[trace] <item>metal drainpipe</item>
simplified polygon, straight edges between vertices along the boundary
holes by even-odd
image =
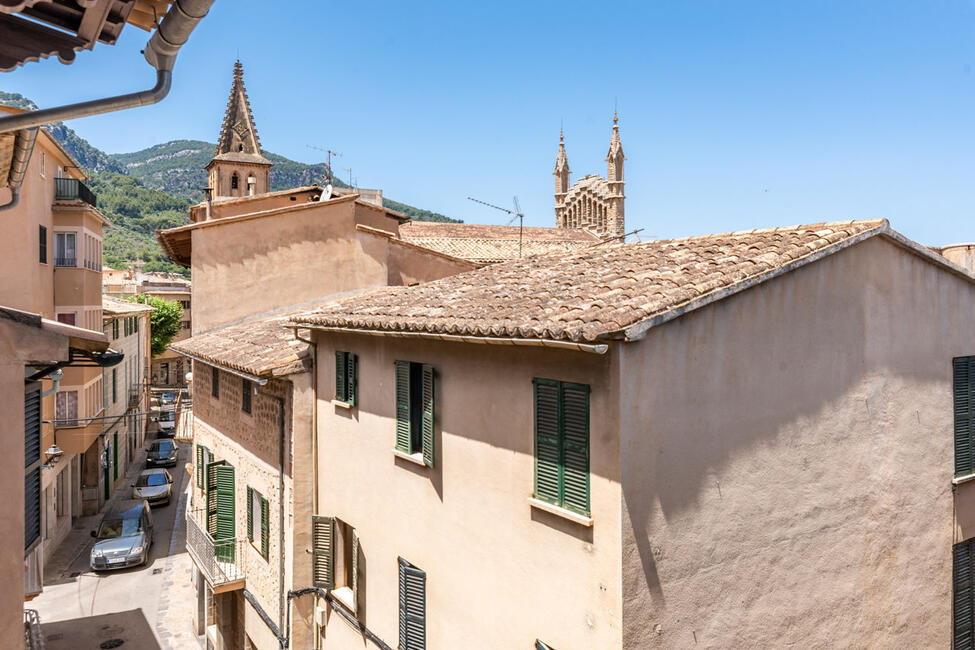
[[[285,614],[286,596],[284,585],[286,567],[285,554],[285,527],[284,486],[285,408],[285,401],[282,397],[272,396],[278,402],[279,424],[279,549],[279,573],[281,582],[279,590],[279,611],[278,628],[285,634],[290,634],[285,629]],[[285,638],[285,648],[289,639]]]
[[[176,0],[150,38],[144,51],[145,58],[157,71],[156,84],[148,90],[18,114],[0,117],[0,133],[16,130],[36,127],[55,122],[157,103],[169,93],[172,80],[172,71],[178,51],[187,40],[195,27],[207,13],[214,0]]]
[[[37,138],[37,127],[23,130],[18,134],[8,176],[8,183],[11,193],[11,200],[6,204],[0,207],[0,211],[13,208],[19,203],[20,189]]]

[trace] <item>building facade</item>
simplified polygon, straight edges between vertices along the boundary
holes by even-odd
[[[415,287],[378,289],[291,319],[317,341],[317,508],[313,541],[316,584],[329,594],[319,607],[343,607],[355,617],[323,616],[318,627],[318,647],[351,648],[367,632],[401,650],[430,647],[623,648],[823,646],[944,647],[971,637],[971,539],[975,539],[973,504],[965,491],[975,473],[972,436],[963,436],[975,390],[975,340],[966,324],[975,316],[975,276],[876,221],[827,224],[607,247],[596,261],[582,253],[506,264]],[[353,359],[357,391],[350,397],[348,376],[329,366]],[[565,283],[572,293],[544,290]]]

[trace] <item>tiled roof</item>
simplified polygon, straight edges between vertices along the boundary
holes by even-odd
[[[288,326],[292,312],[249,321],[212,330],[170,344],[170,349],[213,364],[257,376],[288,373],[311,355],[308,344],[295,340],[292,331]]]
[[[151,312],[156,310],[152,306],[114,298],[103,295],[102,300],[102,310],[104,314],[109,315],[131,314],[145,312]]]
[[[678,313],[769,279],[878,233],[893,233],[884,219],[808,225],[626,244],[608,244],[578,249],[569,253],[518,260],[490,266],[413,287],[387,287],[342,300],[321,309],[294,317],[293,322],[311,326],[501,338],[532,338],[583,342],[616,337],[635,325],[644,323],[668,313]]]
[[[400,236],[404,241],[448,255],[479,263],[488,263],[519,259],[519,226],[506,226],[412,221],[400,226]],[[541,254],[562,253],[599,242],[597,237],[583,230],[531,227],[525,227],[520,256],[525,257]]]

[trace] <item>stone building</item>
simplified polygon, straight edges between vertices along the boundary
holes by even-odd
[[[570,186],[570,172],[563,137],[561,133],[555,168],[555,207],[556,227],[562,229],[585,229],[602,238],[617,239],[625,235],[624,210],[624,156],[619,133],[618,116],[614,113],[610,144],[606,159],[607,165],[607,178],[592,174],[584,176]]]
[[[376,289],[290,319],[295,326],[312,329],[317,367],[315,582],[355,617],[325,616],[319,622],[321,648],[356,648],[368,634],[399,650],[454,647],[533,648],[946,647],[973,637],[971,572],[975,545],[975,437],[970,434],[975,415],[975,275],[896,233],[886,221],[855,221],[626,244],[508,262],[421,285]],[[333,368],[352,358],[355,383]]]
[[[209,181],[209,187],[214,197],[240,197],[267,193],[270,187],[269,174],[272,163],[263,156],[257,131],[244,84],[242,63],[238,60],[235,64],[231,91],[214,158],[206,165]]]

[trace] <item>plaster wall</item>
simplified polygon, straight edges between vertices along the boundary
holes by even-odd
[[[949,647],[951,623],[952,491],[952,357],[975,353],[975,286],[878,236],[784,276],[650,330],[644,341],[622,345],[620,361],[624,648],[841,647]]]
[[[317,513],[333,516],[357,529],[360,541],[359,620],[393,648],[398,640],[398,556],[426,572],[427,648],[530,648],[537,637],[555,648],[614,648],[621,644],[619,448],[617,442],[616,370],[613,356],[523,347],[495,346],[318,333]],[[533,377],[553,378],[591,385],[591,506],[594,523],[590,528],[529,505],[533,489]],[[431,364],[436,368],[435,427],[436,466],[432,469],[394,456],[394,361],[398,359]],[[358,354],[358,405],[350,409],[334,405],[334,351],[343,350]],[[341,616],[329,611],[323,638],[323,648],[357,648],[366,642]]]
[[[0,528],[0,583],[6,587],[0,591],[0,648],[20,648],[24,642],[23,613],[25,568],[24,553],[25,532],[24,527],[24,394],[25,362],[32,360],[54,361],[68,358],[67,338],[55,335],[0,318],[0,432],[2,432],[4,453],[0,457],[0,489],[4,496],[0,504],[0,519],[6,524]]]

